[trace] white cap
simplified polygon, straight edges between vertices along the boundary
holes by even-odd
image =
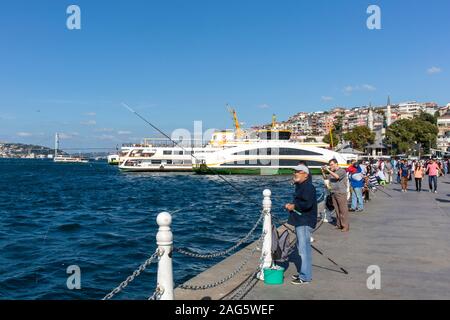
[[[308,174],[309,174],[309,170],[308,167],[307,167],[304,165],[299,165],[293,168],[296,171],[302,171]]]

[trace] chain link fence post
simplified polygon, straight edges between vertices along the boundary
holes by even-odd
[[[160,226],[156,237],[159,253],[159,257],[157,279],[157,290],[159,290],[159,300],[174,300],[173,279],[172,253],[173,249],[173,236],[171,229],[172,216],[168,212],[163,212],[157,215],[157,224]]]
[[[261,256],[262,262],[261,270],[259,272],[257,276],[259,280],[264,280],[264,268],[270,268],[272,265],[272,225],[271,212],[272,202],[270,198],[271,196],[271,190],[267,189],[263,191],[264,198],[262,203],[263,205],[264,219],[263,230],[264,238]]]

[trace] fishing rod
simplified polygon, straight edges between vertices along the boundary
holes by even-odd
[[[131,112],[137,116],[146,123],[161,134],[168,139],[175,145],[179,147],[184,151],[188,151],[181,145],[177,142],[175,141],[164,132],[154,125],[149,121],[130,107],[125,103],[121,104]],[[215,174],[216,175],[223,181],[241,195],[242,197],[259,206],[260,204],[253,200],[252,200],[244,193],[221,175],[216,171],[215,171],[209,167],[204,163],[204,167],[210,172]],[[191,157],[198,161],[196,162],[202,162],[192,153],[191,152]]]
[[[318,248],[311,244],[311,247],[317,252],[326,258],[332,263],[340,269],[344,274],[348,275],[348,271],[344,268],[342,267],[332,259],[326,255],[320,250]],[[295,233],[295,230],[291,229],[289,226],[284,223],[282,223],[283,226],[292,233]],[[293,210],[293,212],[294,212],[301,215],[297,210]],[[318,229],[317,227],[314,231]],[[319,228],[321,226],[320,224]]]
[[[392,195],[391,195],[383,190],[376,186],[374,187],[379,191],[380,191],[388,196],[392,198]]]
[[[171,138],[165,133],[150,122],[126,104],[122,102],[122,105],[149,125],[160,133],[167,138],[173,143],[178,146],[185,151],[187,150],[178,143]],[[235,186],[221,175],[209,167],[205,163],[205,168],[211,172],[215,173],[221,179],[235,190],[243,197],[247,200],[259,206],[260,204],[248,197],[245,193]],[[317,251],[317,252],[325,257],[331,262],[337,266],[346,274],[349,274],[345,269],[341,267],[335,262],[330,258],[326,256],[319,250],[312,245],[311,245],[313,249]],[[295,232],[284,223],[283,224],[286,228],[292,232]],[[192,154],[190,155],[198,161],[199,159]]]
[[[311,247],[317,252],[326,258],[332,263],[340,269],[344,274],[348,275],[348,271],[342,267],[333,260],[327,256],[316,247],[315,246],[311,244]]]

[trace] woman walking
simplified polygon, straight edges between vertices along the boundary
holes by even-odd
[[[422,185],[422,181],[425,174],[425,171],[421,164],[418,162],[415,167],[414,171],[414,175],[416,187],[416,191],[419,192],[421,192]]]

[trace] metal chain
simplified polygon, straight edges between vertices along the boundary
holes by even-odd
[[[270,212],[267,213],[263,212],[258,220],[254,226],[246,236],[241,239],[233,246],[228,249],[222,251],[214,252],[207,254],[201,254],[189,251],[179,248],[174,248],[173,250],[178,253],[195,258],[205,259],[209,259],[224,256],[238,248],[240,245],[247,241],[254,232],[263,219],[266,214],[270,214]]]
[[[164,289],[163,289],[158,286],[155,291],[148,299],[149,300],[159,300],[163,293],[164,293]]]
[[[228,275],[222,279],[217,281],[216,282],[203,285],[194,285],[184,284],[180,286],[180,288],[188,290],[204,290],[216,287],[223,284],[224,283],[231,279],[241,271],[244,266],[248,263],[262,243],[264,239],[265,234],[263,233],[259,240],[257,241],[256,245],[252,250],[250,253],[238,267],[232,272]]]
[[[240,289],[234,293],[234,295],[229,299],[232,300],[241,300],[249,291],[248,289],[252,283],[255,279],[259,280],[256,278],[258,274],[262,269],[262,265],[264,257],[261,257],[260,262],[260,263],[255,271],[240,285]]]
[[[116,294],[120,292],[130,283],[137,277],[152,263],[154,259],[158,257],[159,253],[159,249],[156,249],[155,253],[151,256],[137,269],[125,280],[117,287],[114,289],[101,300],[108,300],[115,296]]]

